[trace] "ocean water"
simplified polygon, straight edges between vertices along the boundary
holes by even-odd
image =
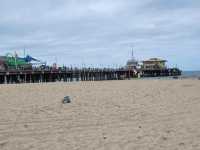
[[[183,71],[181,76],[183,77],[187,77],[192,78],[200,77],[200,71]]]

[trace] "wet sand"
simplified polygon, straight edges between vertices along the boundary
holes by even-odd
[[[0,150],[119,150],[185,150],[200,150],[200,80],[138,80],[89,82],[28,84],[14,85],[0,85]],[[72,101],[70,104],[62,104],[62,100],[64,96],[70,96]]]

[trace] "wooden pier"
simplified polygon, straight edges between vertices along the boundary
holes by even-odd
[[[0,71],[0,84],[4,84],[23,83],[31,83],[52,82],[56,82],[60,81],[64,82],[83,81],[92,81],[113,80],[124,80],[138,77],[138,73],[135,73],[135,71],[121,68],[122,69],[100,69],[92,68],[94,69],[88,68],[84,68],[86,69],[44,69],[22,70],[18,70]],[[166,76],[175,76],[180,75],[180,73],[171,69],[172,70],[166,69],[168,70],[142,70],[141,73],[141,77],[147,77]]]
[[[0,84],[4,84],[21,83],[32,83],[49,82],[64,81],[62,82],[82,81],[92,81],[111,80],[120,80],[129,79],[135,77],[135,73],[134,72],[130,70],[116,69],[70,69],[68,70],[20,70],[6,71],[0,72]]]

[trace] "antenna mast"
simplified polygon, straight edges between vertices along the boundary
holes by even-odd
[[[132,46],[132,51],[131,58],[134,59],[134,53],[133,48]]]
[[[25,59],[26,52],[25,47],[24,50],[24,57]]]

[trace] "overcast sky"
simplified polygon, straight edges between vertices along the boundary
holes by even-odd
[[[79,66],[83,64],[93,66],[120,66],[124,65],[131,54],[131,48],[134,49],[135,56],[138,60],[147,59],[153,57],[160,57],[168,60],[168,66],[177,66],[185,70],[200,70],[200,0],[31,0],[0,0],[0,55],[16,51],[22,55],[24,47],[28,53],[40,59],[45,60],[49,63],[57,61],[60,65],[64,64],[69,65]]]

